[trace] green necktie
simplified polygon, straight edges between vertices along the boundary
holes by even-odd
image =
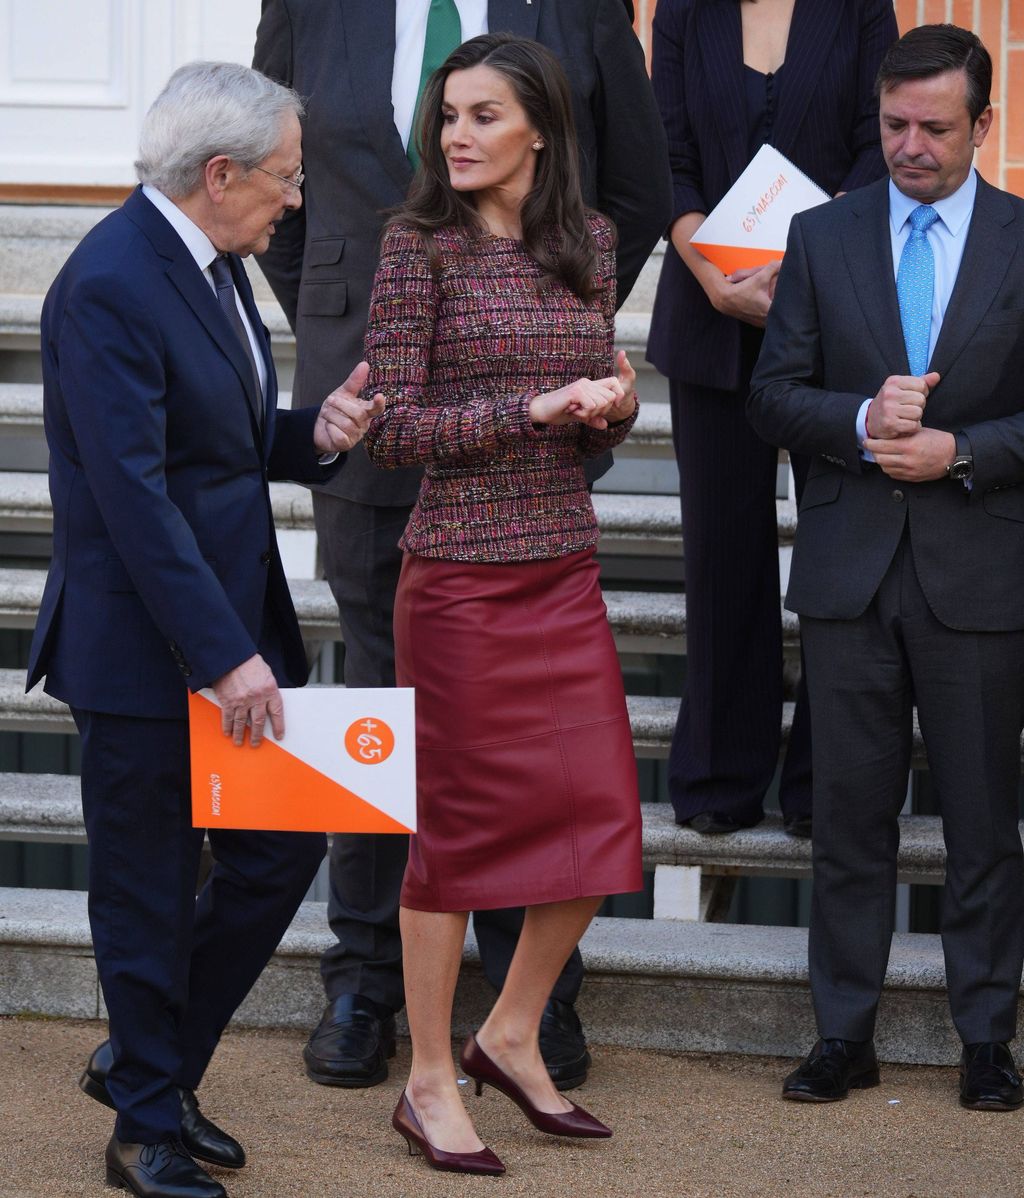
[[[416,149],[416,137],[423,91],[430,76],[442,65],[449,55],[462,41],[461,21],[455,0],[430,0],[421,74],[407,152],[414,168],[419,166],[419,156]]]

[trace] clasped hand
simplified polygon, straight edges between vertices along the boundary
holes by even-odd
[[[624,350],[616,354],[616,375],[594,380],[583,378],[553,392],[541,394],[532,399],[529,406],[530,418],[534,424],[561,425],[577,422],[599,430],[606,429],[609,424],[628,419],[635,411],[635,373]]]
[[[342,453],[350,450],[362,439],[372,419],[384,410],[384,397],[379,394],[367,402],[358,397],[369,373],[369,365],[364,361],[358,364],[346,381],[324,400],[314,427],[314,446],[320,454]]]
[[[866,426],[868,435],[863,447],[872,454],[882,471],[895,480],[916,482],[936,480],[943,477],[956,452],[955,438],[951,433],[936,429],[923,427],[922,420],[928,396],[941,379],[938,373],[930,372],[922,376],[889,376],[884,382],[868,408]]]

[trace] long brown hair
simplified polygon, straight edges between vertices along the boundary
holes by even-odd
[[[522,202],[521,217],[524,249],[543,269],[542,286],[557,279],[586,301],[594,296],[598,254],[581,191],[577,143],[569,84],[555,56],[538,42],[505,34],[486,34],[460,44],[430,78],[424,91],[415,135],[421,159],[406,202],[392,214],[388,224],[403,223],[417,229],[436,268],[438,256],[432,233],[437,229],[452,225],[485,234],[472,194],[453,189],[440,141],[445,82],[452,72],[485,65],[503,75],[542,141],[533,187]]]

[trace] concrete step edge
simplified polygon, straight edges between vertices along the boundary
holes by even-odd
[[[796,877],[810,875],[811,842],[787,835],[780,816],[771,812],[759,826],[726,836],[707,836],[677,825],[670,804],[643,804],[643,850],[645,869],[666,865],[698,866],[710,873]],[[78,776],[71,775],[0,773],[0,840],[64,843],[83,843],[85,839]],[[899,869],[904,880],[936,880],[945,868],[945,848],[938,816],[908,815],[900,819]]]
[[[607,590],[604,596],[613,633],[621,652],[685,653],[686,619],[685,595],[680,592]],[[0,568],[0,628],[32,628],[36,624],[46,576],[45,569]],[[340,641],[342,637],[336,605],[326,580],[291,579],[288,584],[303,633],[308,640]],[[795,651],[799,643],[799,624],[796,616],[782,609],[784,646]]]

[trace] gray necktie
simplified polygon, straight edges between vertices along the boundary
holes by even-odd
[[[209,266],[216,286],[218,300],[223,311],[240,342],[251,367],[255,388],[255,392],[259,402],[259,422],[262,427],[263,419],[263,398],[260,378],[251,343],[236,302],[234,284],[229,263],[226,255],[218,255]]]

